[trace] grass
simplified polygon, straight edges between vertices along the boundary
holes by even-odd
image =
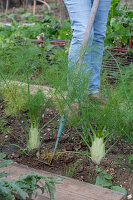
[[[0,52],[0,57],[2,57],[1,61],[0,62],[1,73],[6,79],[13,80],[18,80],[23,82],[27,82],[27,74],[30,80],[30,84],[49,85],[56,88],[57,87],[61,86],[65,88],[66,88],[67,58],[67,56],[63,50],[59,48],[54,49],[52,45],[51,50],[47,50],[47,46],[46,48],[41,48],[37,46],[31,44],[29,45],[21,44],[23,45],[15,45],[17,46],[12,45],[7,49],[1,49]],[[1,75],[0,79],[2,79]]]
[[[68,168],[66,166],[65,176],[72,178],[76,169],[76,168],[78,165],[80,161],[81,160],[77,160],[75,163]]]

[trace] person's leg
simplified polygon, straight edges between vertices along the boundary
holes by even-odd
[[[88,83],[88,89],[87,87],[88,94],[96,94],[96,97],[99,92],[100,80],[100,72],[102,61],[104,45],[104,40],[106,33],[106,27],[109,9],[111,0],[100,0],[100,2],[97,13],[92,31],[91,37],[88,44],[83,63],[82,68],[86,73],[89,77],[91,73],[91,82]],[[83,39],[88,21],[93,1],[94,0],[64,0],[65,3],[69,13],[70,18],[72,22],[71,26],[73,31],[73,35],[70,47],[69,56],[69,66],[70,70],[73,67],[77,60],[79,56],[79,52]],[[72,78],[72,76],[68,78]]]
[[[91,82],[90,89],[92,90],[92,94],[96,94],[96,97],[98,97],[99,90],[100,84],[100,73],[102,62],[104,46],[104,41],[106,34],[106,28],[108,16],[110,5],[111,0],[100,0],[99,6],[97,12],[94,23],[93,27],[94,29],[94,37],[92,45],[91,58],[91,64],[92,72],[93,74],[91,78]],[[92,4],[93,2],[93,0],[92,0]]]
[[[90,12],[92,7],[91,0],[64,0],[65,3],[68,10],[71,21],[71,26],[73,33],[73,35],[70,47],[68,59],[69,63],[68,65],[69,69],[68,82],[68,87],[71,87],[71,85],[73,81],[74,72],[76,71],[76,61],[78,60],[79,56],[79,51],[82,43],[89,17]],[[80,72],[86,71],[88,75],[88,73],[90,69],[91,56],[90,51],[93,38],[93,31],[92,29],[91,38],[88,44],[87,50],[85,54],[84,60],[81,71]]]

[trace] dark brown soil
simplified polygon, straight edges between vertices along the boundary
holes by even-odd
[[[67,127],[66,126],[64,130],[61,138],[59,143],[57,152],[53,160],[52,164],[50,164],[58,130],[58,126],[52,131],[49,131],[57,124],[57,119],[45,128],[42,132],[41,137],[48,131],[50,132],[45,138],[42,144],[39,157],[37,157],[37,150],[30,152],[26,151],[27,155],[23,153],[16,147],[9,144],[15,144],[19,145],[23,148],[26,148],[18,141],[17,137],[26,143],[25,135],[22,128],[16,118],[6,117],[4,109],[4,106],[1,106],[0,111],[0,118],[2,117],[6,120],[7,124],[5,125],[5,129],[8,125],[10,128],[10,134],[4,133],[4,129],[0,130],[1,134],[1,138],[0,149],[2,152],[6,153],[8,159],[11,159],[18,163],[24,164],[34,168],[43,170],[66,176],[70,168],[72,168],[78,159],[78,163],[72,177],[79,180],[84,181],[95,184],[98,173],[94,169],[98,167],[100,168],[106,171],[113,176],[113,182],[112,180],[113,185],[118,185],[123,187],[127,189],[128,194],[133,194],[133,172],[132,174],[133,168],[132,163],[128,161],[128,156],[133,153],[131,145],[124,140],[120,140],[118,143],[101,163],[99,166],[96,166],[93,162],[92,164],[91,160],[87,157],[75,152],[83,151],[88,150],[86,146],[82,141],[78,134],[74,138],[75,131]],[[44,114],[44,116],[41,122],[40,127],[54,117],[58,112],[52,107],[47,108]],[[58,119],[58,125],[59,123],[59,117]],[[16,138],[15,140],[14,135]]]

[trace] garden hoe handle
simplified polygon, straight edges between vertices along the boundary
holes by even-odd
[[[56,143],[54,149],[53,155],[50,163],[51,164],[55,155],[56,151],[59,141],[60,138],[62,134],[65,124],[66,120],[64,115],[62,115],[60,119],[59,129],[57,135]]]
[[[86,49],[90,36],[92,28],[94,22],[98,7],[100,0],[94,0],[92,8],[90,14],[86,30],[83,40],[79,54],[79,59],[77,64],[76,73],[77,75],[80,70],[82,64]],[[65,124],[65,122],[66,120],[64,115],[62,115],[60,121],[59,129],[58,131],[56,143],[54,149],[53,155],[51,160],[51,164],[55,155],[56,150],[59,142],[59,138],[60,138],[64,128]]]
[[[79,70],[80,72],[81,66],[83,62],[84,57],[87,46],[91,33],[92,28],[94,23],[95,18],[99,4],[100,0],[94,0],[92,8],[90,13],[88,22],[85,33],[82,43],[79,53],[79,57],[76,68],[76,74],[78,74]]]

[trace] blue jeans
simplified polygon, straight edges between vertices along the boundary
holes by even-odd
[[[106,34],[106,27],[108,16],[110,5],[111,0],[100,0],[99,6],[93,26],[90,39],[89,40],[83,62],[82,69],[85,73],[86,75],[90,76],[91,73],[90,81],[88,83],[87,88],[88,94],[94,94],[99,92],[100,82],[100,73],[102,62],[103,53],[104,47],[104,41]],[[71,26],[73,33],[73,35],[70,47],[68,60],[69,62],[69,69],[71,69],[75,64],[79,57],[79,51],[82,43],[88,20],[91,9],[92,8],[93,0],[64,0],[66,6],[71,20]]]

